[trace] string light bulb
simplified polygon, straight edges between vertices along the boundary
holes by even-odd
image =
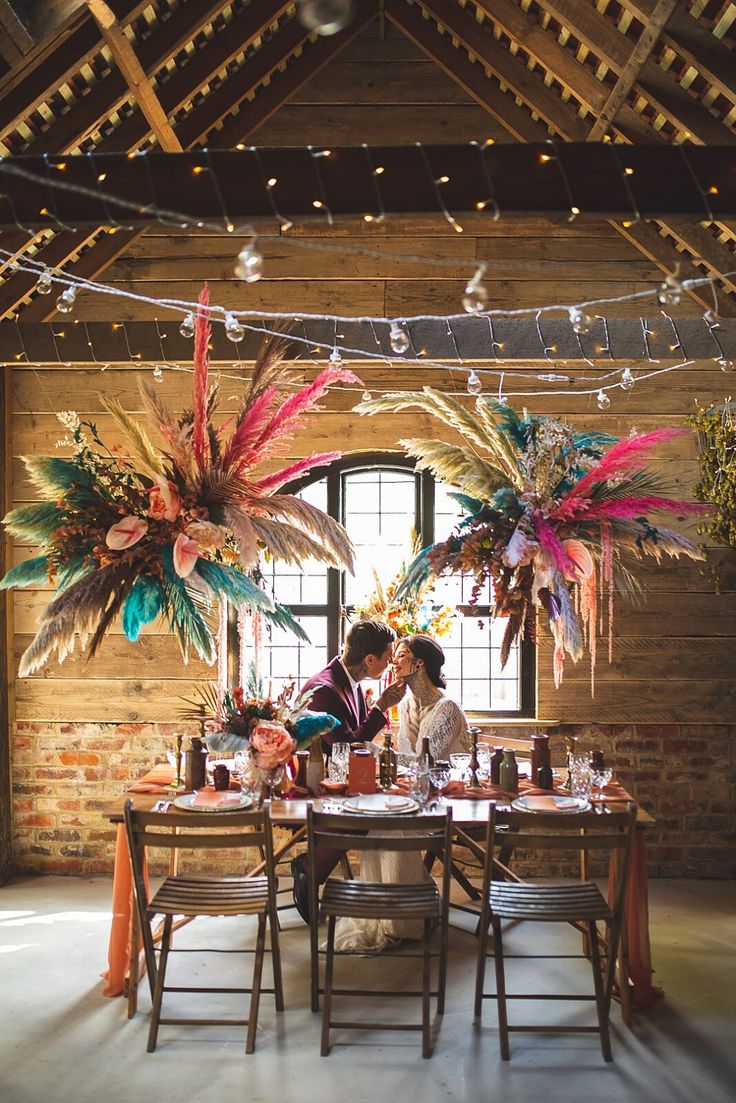
[[[670,274],[660,286],[657,297],[659,303],[664,306],[676,306],[680,304],[683,291],[682,285],[680,281],[674,274]]]
[[[410,340],[407,331],[401,323],[395,321],[391,323],[389,338],[389,342],[392,350],[397,354],[401,355],[407,352],[410,346]]]
[[[342,364],[342,357],[338,348],[334,346],[329,356],[329,362],[334,365],[338,365]]]
[[[263,256],[257,248],[254,239],[242,249],[238,255],[234,268],[234,273],[237,278],[249,283],[256,282],[261,279],[263,272]]]
[[[245,333],[244,327],[240,323],[235,315],[228,312],[225,316],[225,333],[229,340],[236,343],[243,340]]]
[[[46,295],[50,294],[53,288],[53,280],[50,272],[46,269],[44,269],[39,276],[39,277],[36,287],[37,294]]]
[[[626,367],[622,372],[620,384],[621,388],[625,391],[631,391],[635,384],[635,376],[629,367]]]
[[[574,333],[578,335],[586,335],[590,333],[594,323],[594,319],[581,307],[577,306],[572,306],[569,311],[569,319]]]
[[[719,327],[720,325],[719,317],[713,309],[707,308],[703,315],[703,319],[710,328]]]
[[[68,314],[72,312],[76,301],[76,288],[72,286],[68,286],[61,294],[56,301],[56,308],[59,313],[64,314]]]
[[[297,0],[297,17],[302,26],[314,31],[320,36],[331,36],[344,29],[351,20],[353,13],[351,0]]]
[[[717,362],[721,371],[726,372],[734,371],[736,367],[734,361],[722,355]]]
[[[188,312],[183,319],[178,330],[183,338],[191,338],[194,336],[195,328],[195,319],[192,312]]]
[[[152,372],[153,378],[156,383],[162,383],[164,379],[164,373],[162,365],[155,365]]]
[[[372,393],[368,390],[364,390],[362,397],[362,402],[367,402],[372,400]]]
[[[480,314],[486,309],[488,301],[488,291],[483,281],[483,276],[485,272],[485,265],[477,270],[475,274],[465,287],[465,292],[462,299],[462,305],[465,311],[470,314]]]
[[[475,370],[471,370],[467,382],[467,389],[470,394],[478,396],[482,389],[482,383]]]
[[[600,389],[596,397],[596,401],[599,409],[603,411],[607,410],[611,405],[611,400],[607,393],[602,389]]]

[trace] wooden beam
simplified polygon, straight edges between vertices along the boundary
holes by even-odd
[[[701,76],[732,102],[736,102],[736,67],[733,50],[713,34],[700,22],[691,16],[684,6],[680,6],[674,12],[664,29],[663,42],[697,71]]]
[[[168,152],[181,152],[183,148],[174,131],[130,43],[105,0],[87,0],[87,4],[99,27],[104,40],[136,101],[147,119],[162,149]]]
[[[588,141],[598,141],[603,137],[637,80],[645,63],[648,59],[668,20],[680,0],[657,0],[654,10],[623,69],[600,112],[588,136]]]
[[[13,858],[11,742],[11,732],[14,721],[14,693],[15,673],[13,639],[14,635],[12,596],[9,591],[1,591],[0,596],[0,884],[12,874]],[[13,499],[12,474],[12,369],[6,364],[0,370],[0,426],[2,430],[2,440],[0,444],[0,517],[11,508]],[[5,574],[12,563],[12,540],[4,529],[0,537],[0,576]]]
[[[31,50],[34,44],[33,39],[25,25],[21,21],[8,0],[0,0],[0,53],[9,66],[14,66]]]
[[[519,106],[511,94],[503,91],[495,81],[489,80],[483,68],[471,62],[464,50],[454,46],[450,36],[441,34],[434,21],[422,18],[418,5],[408,5],[401,0],[384,0],[383,9],[388,20],[416,45],[469,95],[479,103],[509,134],[513,139],[520,141],[544,141],[549,134],[543,122],[534,119],[530,112]]]

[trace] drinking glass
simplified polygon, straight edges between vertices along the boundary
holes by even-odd
[[[442,800],[442,793],[449,783],[450,779],[450,770],[448,765],[436,766],[429,769],[429,777],[432,784],[436,790],[440,803]]]
[[[346,742],[341,742],[333,744],[328,767],[328,777],[332,780],[342,783],[347,782],[348,778],[349,757],[350,751],[350,744]]]
[[[590,799],[592,792],[592,780],[593,772],[591,768],[588,753],[576,753],[569,754],[570,789],[573,796]]]
[[[427,802],[429,796],[430,786],[430,782],[429,771],[425,760],[421,759],[417,759],[411,764],[409,772],[409,796],[422,806]]]
[[[470,769],[471,755],[468,753],[454,753],[449,756],[451,769],[456,773],[457,779],[466,783],[470,781]]]
[[[233,772],[238,780],[243,793],[251,796],[259,789],[260,781],[259,772],[254,762],[252,753],[248,750],[235,752]]]
[[[602,801],[603,797],[603,791],[612,779],[613,771],[610,767],[592,771],[592,784],[594,788],[598,790],[597,799]]]
[[[481,781],[490,779],[490,767],[491,751],[488,746],[479,744],[477,749],[478,767],[478,779]]]

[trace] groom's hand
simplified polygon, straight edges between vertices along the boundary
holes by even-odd
[[[384,711],[398,704],[406,692],[406,686],[403,682],[397,681],[387,686],[376,701],[375,706]]]

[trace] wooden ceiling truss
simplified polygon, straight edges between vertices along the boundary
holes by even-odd
[[[133,152],[145,148],[233,148],[243,143],[366,26],[377,14],[375,0],[359,0],[352,25],[332,38],[317,38],[296,22],[293,1],[190,0],[170,9],[164,0],[156,10],[131,0],[90,0],[47,40],[28,53],[0,82],[0,148],[10,153]],[[603,139],[626,145],[656,142],[736,146],[736,69],[733,52],[685,3],[668,0],[508,0],[384,0],[384,15],[498,121],[514,141],[531,142],[553,137],[567,142]],[[617,231],[666,274],[678,270],[681,277],[716,275],[732,268],[736,222],[715,220],[699,225],[672,218],[642,223],[634,219],[614,223]],[[30,237],[21,231],[2,234],[2,247],[91,279],[99,276],[139,232],[101,225],[95,232],[47,229]],[[50,316],[49,303],[33,294],[35,280],[26,274],[8,272],[0,294],[0,318],[21,311],[24,321],[38,322]],[[718,304],[723,316],[736,314],[736,284],[728,279],[719,285]],[[703,307],[712,305],[710,296],[691,292]]]

